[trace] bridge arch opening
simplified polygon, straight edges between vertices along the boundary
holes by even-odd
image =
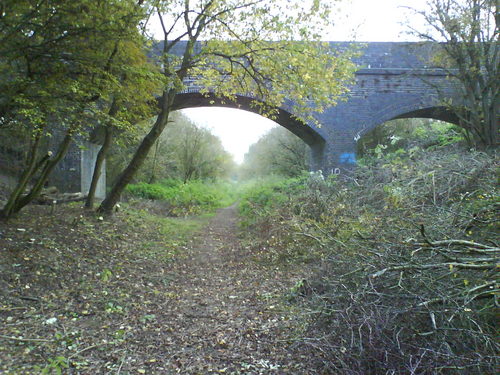
[[[405,153],[412,149],[421,148],[428,148],[434,146],[463,142],[466,140],[463,130],[458,125],[459,122],[457,117],[443,108],[426,108],[405,113],[397,116],[373,128],[361,136],[357,142],[357,154],[359,157],[372,156],[381,157],[384,155],[392,153]]]
[[[277,124],[283,127],[301,139],[304,143],[308,145],[310,150],[310,169],[315,170],[320,169],[323,162],[323,156],[325,144],[325,139],[319,134],[317,130],[305,124],[297,119],[287,110],[280,108],[276,118],[272,120]],[[195,108],[216,108],[218,107],[231,108],[258,114],[258,109],[252,103],[254,99],[246,96],[237,96],[237,101],[226,101],[210,96],[206,96],[199,93],[185,93],[177,95],[173,108],[176,110]]]

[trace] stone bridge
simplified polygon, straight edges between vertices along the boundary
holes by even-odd
[[[340,173],[346,169],[351,169],[356,162],[356,142],[362,135],[387,121],[400,118],[422,117],[457,123],[458,119],[442,107],[442,92],[451,99],[454,91],[444,71],[428,66],[432,46],[428,44],[397,42],[375,42],[361,44],[362,55],[355,62],[361,67],[356,73],[355,82],[345,100],[316,116],[321,124],[320,128],[308,125],[295,120],[287,108],[281,108],[276,122],[294,133],[310,146],[312,153],[312,170],[323,170],[325,174]],[[66,162],[61,163],[60,170],[55,172],[56,186],[64,185],[63,190],[87,191],[92,170],[92,163],[99,146],[88,143],[85,151],[75,150],[68,155]],[[191,82],[186,82],[188,88],[176,99],[176,109],[207,106],[225,106],[252,111],[250,104],[253,98],[241,95],[235,103],[210,103],[215,99],[205,97],[199,93],[199,88]],[[345,48],[350,43],[344,42],[331,42],[338,48]],[[182,53],[182,43],[177,53]],[[440,88],[441,96],[436,88]]]
[[[429,44],[411,43],[377,42],[375,43],[359,43],[363,54],[355,62],[361,67],[356,73],[355,83],[344,101],[315,116],[321,124],[320,128],[298,122],[286,108],[281,108],[279,117],[276,122],[294,133],[310,146],[312,153],[312,170],[322,169],[326,174],[339,173],[344,169],[350,169],[356,162],[356,143],[361,136],[384,122],[395,119],[416,117],[431,118],[457,123],[458,119],[442,107],[442,94],[451,97],[454,90],[444,71],[428,66],[432,46]],[[177,109],[207,106],[224,106],[253,111],[250,105],[253,98],[241,95],[235,103],[222,103],[213,98],[206,98],[199,94],[200,87],[196,86],[193,81],[186,81],[187,89],[179,95],[175,104]],[[331,42],[335,48],[346,48],[350,43],[340,42]],[[182,45],[178,51],[179,55],[183,50]]]

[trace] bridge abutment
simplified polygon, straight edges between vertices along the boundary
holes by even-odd
[[[50,186],[55,186],[59,191],[64,192],[73,193],[80,192],[86,195],[89,190],[93,175],[96,157],[102,145],[94,143],[81,139],[77,139],[70,147],[66,155],[61,162],[57,164],[50,176],[48,182]],[[104,199],[106,194],[106,169],[104,164],[97,186],[95,196],[99,199]],[[55,137],[51,142],[51,148],[54,149],[57,147],[59,138]]]

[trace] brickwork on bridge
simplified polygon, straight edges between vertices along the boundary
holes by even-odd
[[[427,66],[432,46],[430,44],[380,42],[357,44],[363,54],[355,61],[361,67],[356,73],[356,80],[345,100],[317,116],[322,128],[302,124],[295,120],[289,110],[290,104],[281,109],[277,122],[304,140],[311,148],[313,154],[311,169],[316,170],[321,169],[326,174],[339,173],[346,169],[351,169],[356,162],[356,142],[364,134],[379,125],[392,119],[409,117],[425,117],[454,122],[458,121],[440,106],[442,93],[451,98],[455,91],[443,71]],[[205,106],[227,106],[252,111],[250,104],[252,98],[244,95],[239,96],[237,103],[220,103],[214,98],[208,98],[199,94],[199,88],[191,82],[186,82],[187,88],[177,99],[175,104],[177,109]],[[62,163],[54,177],[60,180],[62,176],[72,176],[73,169],[91,165],[93,160],[81,160],[80,167],[76,167],[74,162]],[[90,174],[80,172],[80,177],[72,184],[68,183],[68,188],[75,191],[78,180],[82,180],[80,186],[88,186],[84,176]],[[80,152],[80,158],[93,159],[95,152]],[[346,48],[350,43],[338,42],[331,42],[337,48]],[[176,50],[179,55],[183,52],[183,45],[179,44]],[[78,152],[72,152],[68,158],[76,159]],[[437,87],[442,91],[438,96]]]
[[[440,107],[442,95],[452,97],[454,91],[444,71],[427,66],[433,45],[416,43],[382,43],[356,43],[363,53],[355,62],[361,67],[356,73],[356,81],[344,101],[316,116],[321,124],[321,128],[302,124],[293,120],[288,111],[291,105],[285,106],[277,122],[304,140],[313,150],[313,164],[311,168],[315,170],[320,169],[329,174],[352,168],[356,160],[356,142],[362,135],[379,125],[392,119],[408,117],[426,117],[456,122],[455,118]],[[217,103],[216,98],[205,98],[198,93],[201,87],[195,86],[193,78],[185,81],[186,89],[176,102],[177,108],[222,105],[252,111],[250,104],[251,98],[241,94],[237,103]],[[331,43],[337,48],[347,48],[349,43]],[[209,104],[215,100],[215,104]]]
[[[457,122],[456,118],[445,110],[440,105],[442,98],[434,87],[438,87],[449,96],[453,95],[453,90],[443,72],[432,70],[388,69],[374,68],[361,70],[356,73],[356,83],[350,93],[347,101],[329,109],[318,116],[323,126],[317,131],[326,140],[324,154],[321,163],[327,173],[337,173],[355,163],[356,157],[355,153],[357,141],[366,133],[378,126],[388,121],[399,118],[419,117],[432,118],[452,122]]]

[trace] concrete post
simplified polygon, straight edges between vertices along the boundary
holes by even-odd
[[[83,147],[81,151],[81,189],[82,193],[87,194],[89,190],[92,179],[96,159],[98,153],[102,146],[98,144],[92,143],[84,140]],[[104,199],[106,194],[106,166],[105,162],[104,162],[98,182],[95,197],[99,199]]]

